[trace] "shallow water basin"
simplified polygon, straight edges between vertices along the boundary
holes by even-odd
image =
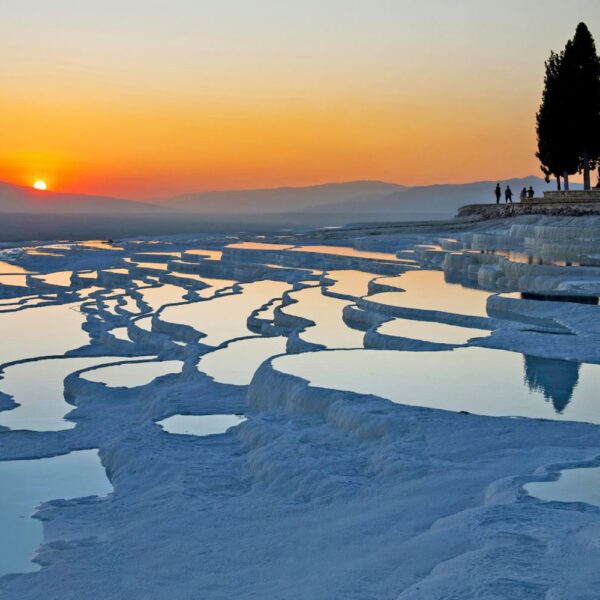
[[[303,340],[330,348],[359,348],[363,346],[364,333],[350,328],[344,322],[342,316],[344,307],[352,304],[352,302],[323,295],[320,285],[317,287],[307,288],[294,292],[290,296],[298,302],[288,305],[283,308],[284,313],[305,318],[312,321],[316,324],[308,327],[299,335]]]
[[[463,315],[487,317],[486,304],[491,292],[463,287],[458,284],[450,284],[445,281],[443,271],[422,271],[410,271],[398,277],[384,278],[377,279],[377,283],[399,288],[399,292],[381,292],[368,297],[368,300],[378,303],[406,308],[433,311],[439,311]]]
[[[46,284],[51,285],[62,287],[70,287],[71,283],[71,276],[73,275],[73,271],[70,270],[68,271],[55,272],[37,276],[40,279]]]
[[[531,482],[523,486],[525,491],[532,496],[545,501],[572,502],[582,502],[600,507],[600,467],[593,468],[583,468],[567,469],[560,471],[557,481],[537,482]]]
[[[118,246],[114,244],[115,243],[110,241],[94,240],[87,240],[89,241],[78,242],[77,245],[85,248],[97,250],[105,250],[118,251],[123,250],[123,247]]]
[[[167,432],[173,434],[200,436],[216,435],[225,433],[229,428],[239,426],[246,419],[243,415],[227,414],[219,414],[215,415],[175,415],[157,423]]]
[[[392,261],[396,262],[398,259],[396,255],[391,253],[359,250],[351,247],[322,245],[317,245],[313,246],[304,246],[292,248],[291,251],[298,252],[308,252],[322,254],[330,254],[340,256],[377,260]]]
[[[197,366],[200,371],[205,373],[220,383],[239,385],[248,385],[259,366],[267,359],[278,354],[285,353],[286,349],[287,338],[280,336],[275,337],[255,337],[232,342],[227,346],[204,355],[200,359]]]
[[[187,250],[182,254],[187,254],[191,255],[200,256],[208,260],[219,261],[222,256],[222,251],[218,250],[204,249],[190,249],[192,250]]]
[[[117,357],[87,357],[46,359],[19,364],[6,368],[0,381],[0,391],[12,396],[18,406],[11,410],[0,412],[0,425],[14,430],[57,431],[75,427],[75,423],[64,420],[65,415],[72,411],[75,407],[64,400],[64,380],[71,372],[121,359]]]
[[[22,275],[26,274],[30,272],[22,267],[5,261],[0,261],[0,274],[7,275],[17,275],[21,274]]]
[[[251,250],[285,250],[290,249],[294,246],[291,245],[274,243],[260,242],[244,241],[246,242],[239,242],[227,245],[227,248],[233,248]]]
[[[4,275],[0,274],[0,284],[3,285],[13,286],[26,287],[27,285],[27,274],[12,274]]]
[[[177,324],[186,325],[207,335],[200,340],[204,344],[216,346],[230,339],[252,335],[247,326],[247,319],[254,310],[262,306],[272,299],[280,297],[283,293],[291,288],[288,283],[265,280],[241,285],[242,292],[214,298],[207,300],[175,306],[168,306],[161,313],[160,318],[164,321]]]
[[[102,383],[109,387],[125,387],[130,388],[147,385],[159,377],[167,375],[180,373],[183,366],[183,362],[176,360],[163,361],[129,362],[122,364],[104,367],[87,371],[81,374],[82,378],[92,382]],[[144,359],[149,357],[143,357],[140,361]]]
[[[142,297],[143,302],[149,306],[152,311],[156,311],[165,305],[182,302],[188,291],[182,287],[170,284],[166,284],[156,287],[152,287],[140,288],[138,291]]]
[[[326,272],[326,278],[335,280],[334,284],[328,287],[329,291],[342,295],[350,296],[356,298],[368,295],[368,283],[373,279],[379,277],[379,275],[371,273],[355,270],[335,270]]]
[[[152,316],[146,316],[148,317],[143,317],[135,320],[134,322],[135,326],[145,331],[150,332],[152,331]]]
[[[148,262],[135,260],[131,258],[124,258],[123,260],[128,263],[129,263],[135,268],[145,269],[159,271],[168,271],[169,267],[167,263],[159,262]]]
[[[465,411],[487,416],[514,416],[600,423],[600,405],[597,400],[600,383],[600,365],[584,364],[562,360],[533,357],[507,351],[473,347],[467,347],[443,352],[407,352],[380,350],[345,350],[314,352],[274,358],[274,369],[300,377],[310,382],[311,386],[349,391],[365,394],[373,394],[400,404],[426,407],[458,412]]]
[[[449,325],[430,321],[421,321],[408,319],[396,318],[381,325],[377,330],[378,333],[385,335],[443,344],[452,344],[459,345],[466,344],[471,338],[488,336],[491,331],[479,329]]]
[[[2,509],[0,513],[0,576],[10,573],[17,573],[37,571],[39,566],[30,561],[36,549],[43,541],[42,521],[30,518],[36,507],[42,502],[60,498],[74,498],[94,495],[103,496],[111,492],[112,488],[100,461],[96,450],[83,450],[60,456],[31,460],[21,460],[0,462],[0,505]]]
[[[6,312],[0,314],[0,339],[5,340],[0,346],[0,364],[38,356],[61,355],[67,351],[88,344],[90,335],[81,329],[86,317],[79,311],[80,303],[69,304],[33,307],[17,312]]]
[[[127,327],[118,327],[110,330],[109,329],[109,333],[114,337],[119,340],[130,342],[132,341],[129,336]]]

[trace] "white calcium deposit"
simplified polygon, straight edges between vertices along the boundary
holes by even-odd
[[[40,244],[0,251],[11,277],[0,280],[0,478],[0,489],[0,510],[8,522],[0,537],[0,597],[4,600],[354,599],[358,600],[541,599],[595,599],[600,597],[600,510],[595,489],[600,448],[600,260],[600,220],[593,218],[530,217],[427,229],[369,226],[262,236],[205,234],[62,245],[59,253]]]

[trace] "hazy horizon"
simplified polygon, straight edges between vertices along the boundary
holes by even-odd
[[[592,0],[574,0],[566,19],[562,1],[519,2],[431,1],[424,3],[384,0],[350,5],[340,0],[294,4],[263,0],[250,4],[237,0],[220,2],[109,0],[101,4],[27,1],[5,7],[0,30],[0,47],[6,60],[2,70],[0,180],[26,186],[43,179],[52,191],[113,196],[134,199],[167,197],[190,192],[313,185],[329,181],[378,180],[413,185],[499,179],[539,173],[535,152],[534,116],[541,97],[545,59],[572,37],[577,21],[585,21],[594,35],[600,36],[600,4]]]
[[[43,191],[37,190],[30,185],[16,183],[0,179],[0,185],[14,186],[33,193],[38,198],[66,195],[87,196],[127,201],[144,204],[167,204],[171,201],[191,196],[230,194],[249,192],[272,192],[282,190],[302,191],[317,188],[323,188],[364,184],[378,184],[394,186],[408,190],[421,188],[453,186],[468,186],[482,183],[505,182],[515,180],[523,180],[531,178],[544,179],[542,174],[530,173],[520,176],[510,176],[503,178],[478,179],[467,181],[448,182],[444,181],[433,181],[429,183],[420,185],[408,185],[400,181],[387,181],[375,179],[364,179],[329,181],[318,181],[314,183],[295,185],[282,185],[258,187],[246,187],[198,190],[187,190],[168,197],[129,197],[97,193],[93,191],[77,192],[49,189]],[[581,176],[577,175],[572,178],[574,185],[579,185]],[[549,185],[555,185],[551,181]]]

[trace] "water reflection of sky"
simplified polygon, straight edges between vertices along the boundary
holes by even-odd
[[[400,276],[378,279],[377,283],[399,288],[398,292],[386,292],[378,293],[368,297],[371,301],[383,304],[421,310],[440,311],[463,315],[482,316],[487,316],[486,303],[491,292],[464,287],[460,285],[446,282],[444,272],[423,270],[421,271],[409,271]]]
[[[583,502],[600,507],[600,467],[586,468],[566,469],[560,472],[559,477],[556,481],[533,482],[527,484],[523,487],[530,495],[545,501],[574,502]]]
[[[326,277],[336,282],[328,287],[329,291],[339,294],[354,297],[361,297],[368,294],[368,285],[370,281],[380,276],[376,274],[357,270],[331,270],[326,273]]]
[[[600,423],[600,405],[597,400],[600,383],[600,366],[552,359],[535,358],[507,351],[470,347],[446,352],[422,352],[418,353],[375,350],[356,350],[307,353],[276,358],[273,363],[276,369],[304,378],[314,386],[372,394],[389,399],[396,403],[495,416],[514,416],[581,421]]]
[[[36,548],[43,542],[42,522],[30,517],[39,503],[57,498],[72,498],[93,495],[106,495],[113,490],[101,464],[96,450],[84,450],[60,456],[35,460],[21,460],[0,462],[0,504],[2,508],[0,515],[0,577],[9,573],[37,571],[40,567],[30,561]]]
[[[188,291],[184,288],[170,284],[165,284],[154,287],[147,287],[138,289],[144,303],[148,305],[152,311],[156,311],[161,307],[167,304],[182,302]]]
[[[490,330],[484,330],[444,324],[433,321],[423,321],[399,318],[395,318],[382,324],[377,330],[378,333],[389,336],[395,337],[399,337],[435,343],[461,345],[467,343],[470,339],[478,337],[485,337],[490,334]]]
[[[165,308],[161,314],[161,320],[172,323],[186,325],[207,335],[202,338],[202,343],[209,345],[216,346],[228,340],[252,334],[247,327],[247,319],[254,310],[259,308],[274,298],[281,297],[283,293],[292,288],[288,283],[266,280],[241,285],[241,293],[215,298],[209,301],[193,302],[187,304]]]
[[[231,342],[228,346],[206,354],[201,357],[197,368],[211,377],[217,382],[222,383],[240,385],[249,385],[255,372],[264,361],[275,355],[285,353],[287,338],[282,336],[262,337],[255,337]]]
[[[184,254],[184,261],[185,259],[185,254],[191,255],[200,256],[208,260],[217,261],[221,259],[222,255],[222,251],[218,250],[204,249],[192,249],[190,250],[186,250]]]
[[[86,317],[79,311],[79,303],[34,307],[18,312],[8,312],[0,314],[0,329],[2,340],[0,347],[0,364],[37,356],[62,355],[67,351],[87,344],[90,338],[87,332],[81,329]]]
[[[0,274],[9,275],[25,274],[29,272],[21,266],[17,265],[4,261],[0,261]]]
[[[348,327],[343,320],[343,309],[353,302],[323,295],[321,286],[294,291],[290,296],[298,302],[283,307],[283,312],[310,320],[316,324],[306,328],[300,335],[303,340],[330,348],[358,348],[363,346],[364,333]]]
[[[181,372],[183,365],[182,361],[172,360],[166,361],[130,362],[118,365],[103,367],[84,372],[81,377],[91,382],[102,383],[110,387],[127,387],[131,388],[148,384],[158,377]],[[149,357],[140,357],[138,360],[142,361]]]
[[[64,416],[75,408],[64,400],[64,380],[72,372],[119,359],[105,357],[55,358],[23,363],[7,367],[0,382],[0,391],[10,395],[19,406],[11,410],[0,412],[0,425],[11,429],[39,431],[56,431],[75,427],[74,423],[65,421]]]
[[[51,285],[63,287],[69,287],[71,284],[71,278],[74,271],[69,270],[65,271],[53,272],[52,273],[36,276],[40,279],[45,283]]]
[[[300,246],[291,249],[291,251],[298,252],[308,252],[322,254],[328,254],[340,256],[378,260],[393,261],[398,261],[397,255],[390,253],[373,251],[361,250],[350,247],[326,245],[316,245],[314,246]]]
[[[19,286],[23,287],[27,285],[27,274],[10,274],[6,275],[0,274],[0,285]]]
[[[224,434],[227,430],[240,424],[245,420],[245,416],[232,414],[217,414],[215,415],[175,415],[163,420],[158,423],[166,432],[173,434],[201,436]]]
[[[260,242],[245,241],[243,242],[238,242],[228,245],[227,248],[241,249],[250,250],[284,250],[291,249],[293,246],[285,244],[274,243]]]

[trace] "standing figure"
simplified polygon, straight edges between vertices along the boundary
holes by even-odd
[[[520,201],[523,202],[527,199],[527,190],[525,187],[521,190],[520,197]]]
[[[529,187],[527,194],[528,192],[528,197],[529,199],[533,199],[535,194],[534,190],[532,186]]]
[[[513,193],[510,187],[510,186],[507,185],[505,191],[505,203],[513,203],[512,199],[513,195]]]
[[[496,203],[499,204],[500,202],[501,197],[502,193],[501,188],[499,183],[498,183],[495,189],[495,190]]]

